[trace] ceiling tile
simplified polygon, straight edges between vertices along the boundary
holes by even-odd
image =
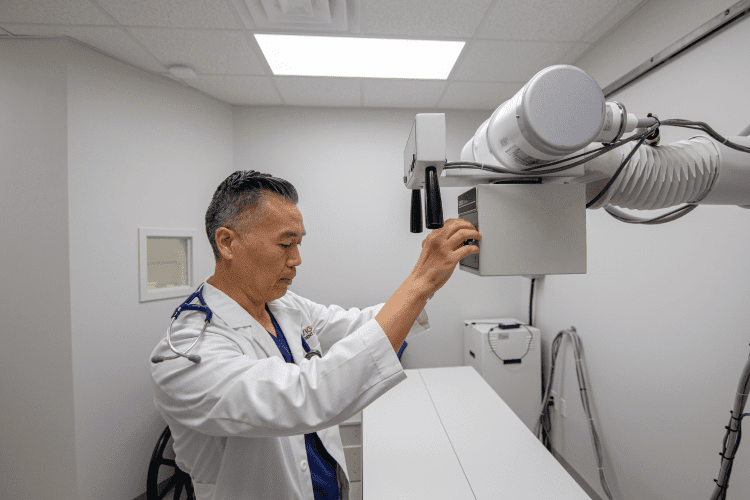
[[[353,78],[301,77],[284,76],[274,77],[274,82],[286,104],[290,105],[305,106],[359,107],[361,99],[361,79]]]
[[[621,0],[570,0],[564,1],[532,0],[505,0],[495,4],[482,28],[478,34],[478,38],[486,38],[508,40],[573,41],[578,41],[593,29]]]
[[[251,75],[262,75],[266,72],[259,59],[249,47],[247,40],[241,31],[223,31],[176,29],[134,28],[127,28],[160,62],[167,66],[178,64],[191,66],[198,74]]]
[[[466,0],[458,2],[454,0],[379,0],[375,1],[362,1],[361,6],[361,17],[362,35],[387,35],[405,38],[425,37],[430,38],[472,38],[492,0]]]
[[[539,71],[558,62],[570,47],[570,43],[565,43],[500,41],[476,40],[467,45],[457,64],[456,74],[452,76],[453,80],[473,81],[524,82],[528,80]]]
[[[363,105],[370,107],[384,107],[435,108],[447,84],[445,81],[408,80],[381,79],[363,79]]]
[[[243,27],[240,22],[225,1],[207,0],[135,0],[126,2],[121,0],[94,0],[102,7],[120,24],[126,26],[140,26],[186,28],[231,29],[239,29]]]
[[[109,25],[115,24],[94,5],[87,0],[1,0],[0,5],[0,23],[68,24]]]
[[[3,27],[15,35],[56,36],[66,36],[92,47],[121,61],[143,69],[159,73],[167,71],[167,67],[158,62],[131,37],[123,28],[113,27],[79,26],[17,25],[3,25]]]
[[[187,84],[231,105],[278,105],[283,103],[268,77],[262,76],[224,76],[208,75],[201,76],[196,79],[186,81]]]
[[[612,10],[581,39],[582,42],[593,42],[597,41],[613,28],[624,21],[644,4],[649,0],[620,0]]]
[[[562,57],[556,62],[559,64],[574,64],[589,48],[593,44],[587,43],[570,43],[569,47]]]
[[[510,83],[468,82],[451,82],[439,104],[439,108],[466,109],[493,110],[515,94],[526,82]]]

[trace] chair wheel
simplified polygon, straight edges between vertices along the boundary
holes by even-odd
[[[167,426],[158,440],[153,452],[149,466],[147,478],[147,500],[162,500],[170,491],[174,490],[173,500],[180,500],[184,489],[188,500],[195,500],[194,490],[189,475],[181,470],[176,464],[172,447],[171,431]]]

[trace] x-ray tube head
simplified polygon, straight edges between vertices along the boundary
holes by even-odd
[[[596,81],[583,70],[569,65],[555,65],[540,71],[510,99],[496,109],[486,126],[479,129],[476,135],[485,135],[474,140],[475,147],[473,152],[478,161],[488,153],[503,165],[521,170],[551,161],[580,150],[597,138],[603,128],[606,111],[604,95]],[[485,146],[488,151],[480,151]]]

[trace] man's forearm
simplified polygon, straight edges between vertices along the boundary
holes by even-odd
[[[399,350],[410,329],[425,306],[429,296],[429,292],[425,291],[423,285],[413,279],[407,279],[397,290],[384,305],[375,318],[389,339],[395,352]]]

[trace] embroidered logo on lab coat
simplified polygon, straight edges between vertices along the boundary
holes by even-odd
[[[306,341],[312,336],[313,332],[312,326],[309,326],[302,331],[303,337]]]

